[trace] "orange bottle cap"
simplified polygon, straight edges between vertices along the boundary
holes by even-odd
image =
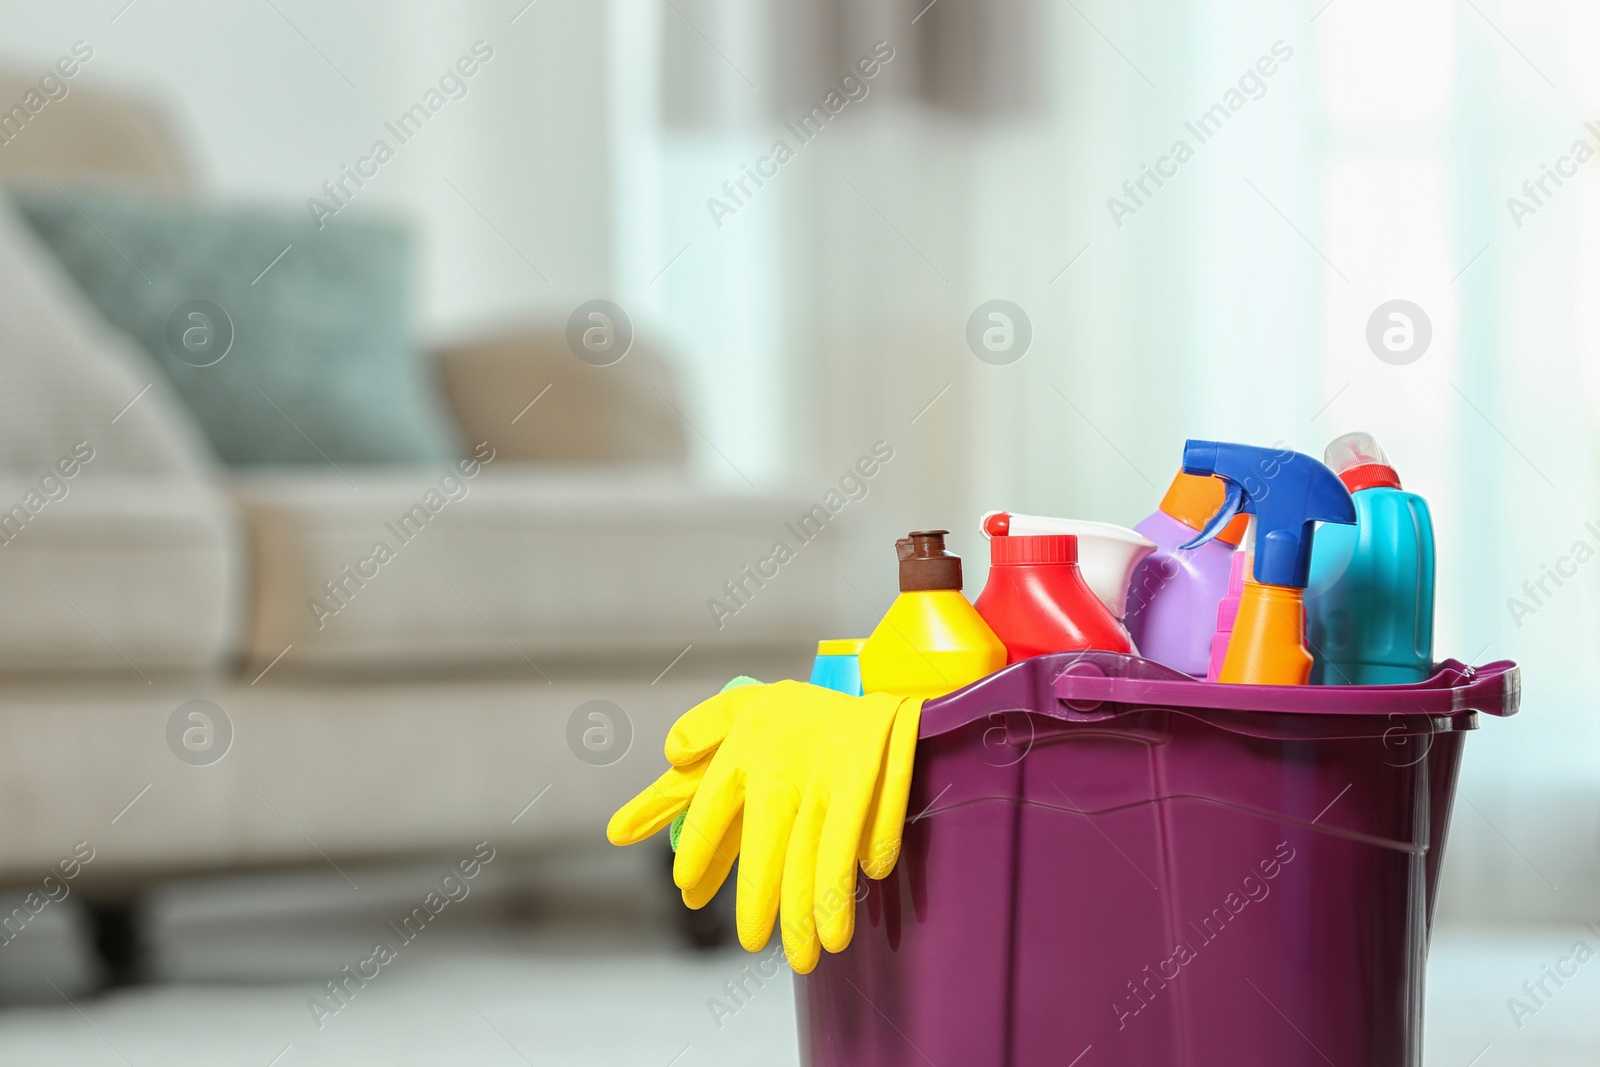
[[[1221,479],[1211,476],[1192,475],[1180,472],[1176,475],[1160,505],[1160,510],[1198,532],[1222,508],[1226,487]],[[1216,540],[1237,548],[1245,536],[1249,518],[1248,514],[1240,513],[1216,536]]]

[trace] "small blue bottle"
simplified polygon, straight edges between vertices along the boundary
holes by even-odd
[[[859,663],[859,653],[866,639],[833,639],[819,641],[817,654],[809,681],[812,684],[854,696],[862,696],[863,691]]]
[[[1306,601],[1308,636],[1314,659],[1313,684],[1386,685],[1423,682],[1431,674],[1435,580],[1435,546],[1430,511],[1424,498],[1403,490],[1398,476],[1371,434],[1354,432],[1336,439],[1326,449],[1325,460],[1350,490],[1358,518],[1354,526],[1324,525],[1315,537]]]

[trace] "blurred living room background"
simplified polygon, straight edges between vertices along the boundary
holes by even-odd
[[[1600,731],[1594,718],[1600,441],[1600,138],[1600,13],[1582,0],[1326,0],[1120,5],[1100,0],[349,0],[110,0],[46,6],[3,1],[0,46],[0,806],[0,1062],[793,1064],[795,1027],[786,986],[720,1023],[705,1008],[743,963],[721,913],[689,916],[671,894],[664,849],[606,847],[606,815],[654,776],[671,719],[735,674],[804,677],[817,638],[865,634],[895,593],[892,540],[910,529],[949,527],[974,596],[983,571],[978,516],[992,508],[1133,523],[1154,510],[1187,437],[1280,443],[1316,455],[1337,434],[1370,429],[1432,508],[1440,539],[1437,656],[1523,664],[1523,715],[1485,723],[1467,746],[1429,974],[1429,1065],[1581,1064],[1600,1053],[1600,967],[1583,969],[1531,1019],[1506,1008],[1600,918]],[[419,941],[329,1018],[307,1009],[459,863],[476,871]],[[1395,299],[1420,309],[1427,339],[1398,361],[1368,342],[1374,312]],[[976,342],[999,299],[1013,334],[998,352]],[[773,578],[748,577],[779,539],[796,549]]]

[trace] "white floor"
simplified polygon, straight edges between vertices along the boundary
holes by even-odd
[[[85,965],[64,914],[35,925],[0,952],[0,1063],[121,1067],[373,1065],[603,1065],[619,1067],[764,1067],[797,1063],[792,995],[786,978],[773,982],[718,1028],[706,1004],[749,958],[736,951],[697,956],[679,949],[668,932],[646,923],[621,928],[574,920],[512,921],[492,899],[455,904],[319,1030],[306,1002],[341,966],[367,957],[389,911],[313,915],[288,911],[270,920],[218,919],[163,925],[167,984],[101,998],[85,992]],[[1600,959],[1589,962],[1552,995],[1519,1029],[1506,1002],[1565,955],[1584,931],[1534,927],[1514,932],[1441,929],[1436,936],[1430,968],[1427,1067],[1591,1067],[1600,1062]]]
[[[1571,927],[1544,927],[1516,930],[1437,929],[1429,963],[1425,1067],[1593,1067],[1600,1062],[1600,956],[1578,965],[1569,955],[1578,940],[1600,952],[1600,939],[1576,924]],[[1558,968],[1578,972],[1560,985],[1546,975]],[[1522,984],[1542,980],[1549,996],[1535,988],[1531,998]],[[1512,1011],[1512,997],[1535,1012]]]
[[[702,1067],[713,1064],[788,1065],[796,1062],[792,994],[785,976],[717,1029],[704,1003],[744,962],[743,953],[684,954],[665,937],[630,935],[625,942],[592,929],[579,938],[464,921],[453,930],[442,926],[427,930],[319,1029],[306,1003],[343,965],[368,956],[376,929],[357,942],[334,930],[260,930],[229,945],[188,945],[177,982],[101,998],[62,993],[49,1001],[0,1012],[0,1064],[54,1063],[116,1067],[238,1064],[276,1067],[474,1064],[613,1064],[622,1067]]]

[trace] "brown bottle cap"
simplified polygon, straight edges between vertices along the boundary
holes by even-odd
[[[945,547],[944,537],[948,534],[947,530],[913,531],[908,537],[897,540],[896,549],[899,562],[899,583],[901,592],[939,590],[961,590],[963,583],[960,557],[948,552]]]

